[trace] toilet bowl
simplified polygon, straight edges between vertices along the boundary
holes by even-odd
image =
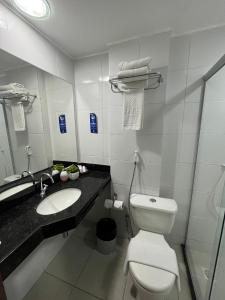
[[[160,253],[171,251],[171,248],[164,238],[163,234],[168,234],[171,230],[173,226],[177,209],[177,203],[172,199],[163,198],[140,194],[132,194],[130,200],[132,214],[134,222],[139,228],[139,233],[131,240],[135,240],[135,244],[144,247],[147,245],[151,248],[156,246],[160,248]],[[176,282],[176,275],[161,268],[158,268],[129,260],[128,271],[128,276],[137,290],[137,295],[136,299],[141,300],[164,300],[170,293]],[[151,255],[150,250],[146,255]],[[177,264],[176,256],[174,263]]]

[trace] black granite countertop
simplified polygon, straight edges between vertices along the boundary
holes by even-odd
[[[76,227],[80,222],[87,212],[94,204],[95,200],[98,195],[110,181],[110,173],[106,171],[96,171],[92,170],[87,174],[81,176],[77,181],[69,181],[65,183],[58,182],[47,188],[46,196],[59,190],[71,187],[80,189],[82,192],[81,196],[78,201],[66,209],[56,214],[45,216],[37,214],[36,209],[41,200],[39,192],[32,195],[15,206],[0,213],[0,238],[1,242],[0,249],[0,272],[4,280],[45,238],[61,233]]]

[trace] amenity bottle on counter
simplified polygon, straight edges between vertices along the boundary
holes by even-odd
[[[68,181],[69,177],[68,173],[66,173],[68,172],[64,170],[62,171],[61,171],[60,175],[60,179],[63,183],[64,182]]]

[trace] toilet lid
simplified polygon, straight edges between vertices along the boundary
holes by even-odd
[[[166,294],[173,286],[175,282],[176,278],[176,276],[172,273],[159,269],[149,266],[141,264],[134,262],[130,262],[129,264],[129,268],[132,276],[140,286],[149,291],[152,293],[159,293]]]

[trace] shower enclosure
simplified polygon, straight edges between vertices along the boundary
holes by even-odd
[[[196,158],[195,172],[193,186],[192,199],[186,243],[185,248],[189,267],[196,296],[198,300],[225,300],[225,235],[224,224],[225,192],[224,188],[225,178],[225,54],[209,71],[203,78],[201,121],[199,133],[199,140]]]

